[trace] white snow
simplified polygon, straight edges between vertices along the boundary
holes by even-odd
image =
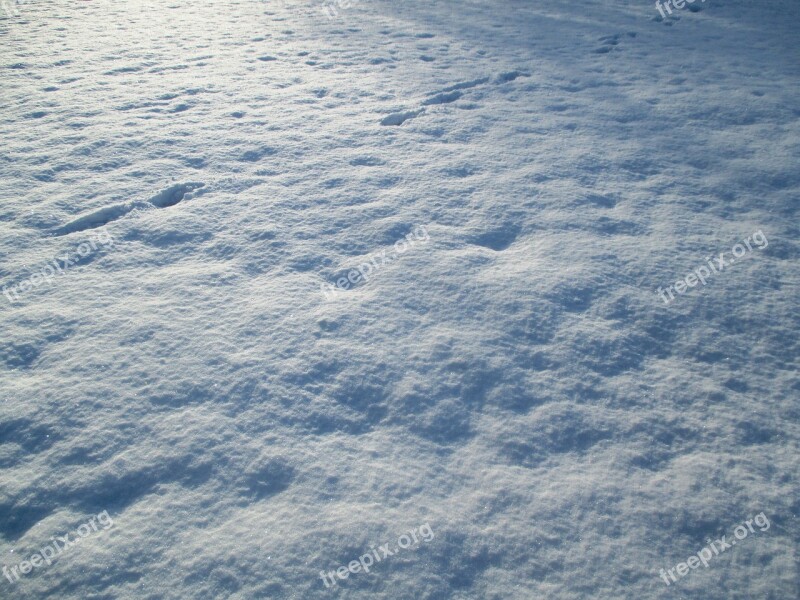
[[[264,1],[248,0],[29,0],[0,15],[0,286],[20,293],[0,300],[0,564],[12,568],[106,510],[115,523],[15,581],[0,576],[0,599],[278,598],[529,599],[683,598],[784,600],[799,597],[798,340],[800,145],[800,4],[789,0],[705,0],[663,19],[651,0]],[[667,305],[657,292],[759,230],[770,242]],[[772,526],[667,586],[658,575],[763,511]],[[327,588],[320,576],[428,524],[435,535]],[[376,268],[372,276],[328,298],[322,291],[422,226],[430,239]]]

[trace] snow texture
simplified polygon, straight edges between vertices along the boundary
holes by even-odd
[[[799,357],[800,5],[794,0],[699,0],[662,18],[651,0],[443,0],[431,1],[84,0],[4,2],[0,26],[0,566],[17,567],[49,543],[107,510],[114,523],[18,578],[0,576],[0,599],[534,599],[791,599],[800,597]],[[667,586],[660,575],[762,511],[772,524]],[[427,523],[435,535],[327,587],[321,577]],[[682,292],[674,284],[726,252],[728,266]],[[370,262],[368,278],[346,283]],[[737,242],[752,247],[731,261]]]

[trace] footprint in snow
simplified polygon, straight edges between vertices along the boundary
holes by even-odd
[[[194,190],[204,187],[206,184],[199,182],[186,183],[176,184],[158,193],[149,200],[150,204],[158,208],[164,208],[172,206],[184,200],[192,198]]]
[[[393,113],[384,118],[380,123],[383,126],[399,126],[408,120],[412,119],[422,113],[425,109],[418,109],[420,110]]]
[[[451,103],[461,98],[463,94],[459,91],[453,91],[448,93],[440,93],[433,96],[429,98],[422,102],[423,106],[441,104]]]
[[[518,71],[509,71],[511,72],[502,73],[495,78],[495,83],[500,84],[513,81],[517,79],[517,78],[521,76],[525,76],[526,75]]]
[[[161,191],[145,202],[141,201],[131,201],[101,208],[81,216],[61,227],[52,233],[57,236],[62,236],[77,232],[98,228],[121,218],[136,209],[145,209],[151,206],[159,209],[173,206],[184,200],[193,199],[195,190],[205,187],[205,183],[199,182],[187,182],[173,185]]]

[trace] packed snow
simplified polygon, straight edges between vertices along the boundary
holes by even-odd
[[[800,597],[800,405],[800,268],[800,4],[794,0],[276,0],[1,0],[0,5],[0,588],[1,599],[299,599],[350,598],[447,599],[794,599]]]

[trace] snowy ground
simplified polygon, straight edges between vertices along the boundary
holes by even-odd
[[[0,565],[1,598],[118,599],[196,598],[607,599],[677,598],[786,600],[800,597],[799,341],[800,4],[793,0],[700,0],[663,20],[651,0],[361,0],[327,18],[323,2],[232,0],[32,0],[12,8],[0,24],[0,401]],[[726,265],[670,301],[663,291],[722,254]],[[674,569],[724,536],[739,541],[704,565]]]

